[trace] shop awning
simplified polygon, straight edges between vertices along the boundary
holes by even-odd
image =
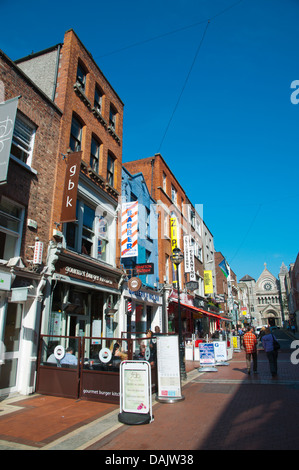
[[[202,317],[203,314],[207,316],[217,318],[215,319],[223,320],[227,321],[232,322],[232,320],[222,316],[215,313],[210,312],[203,309],[198,308],[194,306],[180,302],[181,307],[187,308],[193,311],[193,313],[202,314],[197,317],[198,318]],[[177,304],[178,304],[177,300],[176,299],[172,299],[171,301]]]

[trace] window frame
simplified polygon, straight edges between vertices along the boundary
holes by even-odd
[[[83,128],[83,124],[79,119],[79,118],[74,115],[73,114],[71,124],[70,135],[69,146],[72,151],[75,152],[81,151],[82,144]],[[73,124],[75,124],[75,123],[79,125],[79,137],[73,134]],[[72,143],[74,140],[75,144],[74,148],[73,149]]]
[[[0,219],[0,232],[5,234],[6,236],[11,237],[15,239],[14,254],[9,258],[0,258],[6,260],[11,258],[20,256],[23,228],[24,224],[25,212],[25,207],[6,197],[2,196],[0,200],[0,204],[7,202],[9,204],[16,208],[20,212],[19,216],[14,215],[9,213],[2,210],[0,205],[0,217],[7,217],[11,221],[18,223],[18,230],[16,231],[2,225]],[[5,251],[5,247],[4,245],[3,251]]]
[[[18,110],[17,110],[11,147],[10,151],[10,155],[19,162],[30,167],[32,163],[33,150],[36,136],[37,126],[34,124],[25,116]],[[23,140],[20,135],[18,137],[16,134],[19,126],[26,127],[32,132],[28,141]],[[21,158],[13,153],[13,148],[17,148],[22,154],[22,158]],[[28,155],[25,161],[24,155]],[[24,143],[28,148],[27,150],[24,146]]]

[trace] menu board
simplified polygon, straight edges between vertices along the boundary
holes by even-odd
[[[173,335],[169,336],[157,336],[157,340],[158,378],[158,395],[162,398],[174,398],[181,397],[180,365],[179,360],[179,344],[177,335]]]
[[[122,383],[123,411],[134,413],[149,413],[150,409],[149,396],[149,372],[148,365],[145,361],[140,363],[131,361],[129,362],[122,363]]]

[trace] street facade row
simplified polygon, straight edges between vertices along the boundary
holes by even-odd
[[[3,92],[0,125],[0,153],[5,151],[6,140],[10,144],[6,166],[1,160],[0,211],[0,363],[0,396],[16,392],[26,395],[35,392],[40,337],[86,338],[85,347],[96,352],[100,338],[119,338],[156,329],[163,333],[178,332],[178,304],[177,273],[171,258],[174,248],[180,248],[186,259],[179,267],[181,309],[184,340],[196,335],[210,335],[220,327],[229,328],[240,320],[237,279],[221,252],[215,252],[213,235],[204,222],[200,209],[193,205],[168,164],[161,154],[131,162],[122,162],[124,104],[74,31],[69,29],[65,34],[63,43],[13,62],[4,52],[0,51],[0,79]],[[6,104],[15,105],[15,118],[8,117]]]

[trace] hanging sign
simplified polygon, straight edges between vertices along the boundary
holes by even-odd
[[[177,238],[178,237],[177,232],[177,218],[175,217],[171,217],[170,222],[171,220],[171,245],[172,251],[176,248],[178,247],[178,243]]]
[[[76,211],[77,194],[80,170],[82,151],[68,154],[67,159],[67,165],[66,169],[64,191],[63,195],[61,215],[60,222],[69,222],[77,220]]]
[[[122,204],[122,212],[121,235],[121,258],[129,257],[133,257],[138,256],[138,233],[137,229],[138,223],[138,201],[135,201]]]
[[[18,97],[16,97],[0,104],[0,184],[6,183],[9,163],[10,153],[13,135],[15,123],[16,114],[18,105]]]
[[[213,286],[212,271],[210,270],[205,270],[204,273],[204,288],[205,294],[213,294]]]

